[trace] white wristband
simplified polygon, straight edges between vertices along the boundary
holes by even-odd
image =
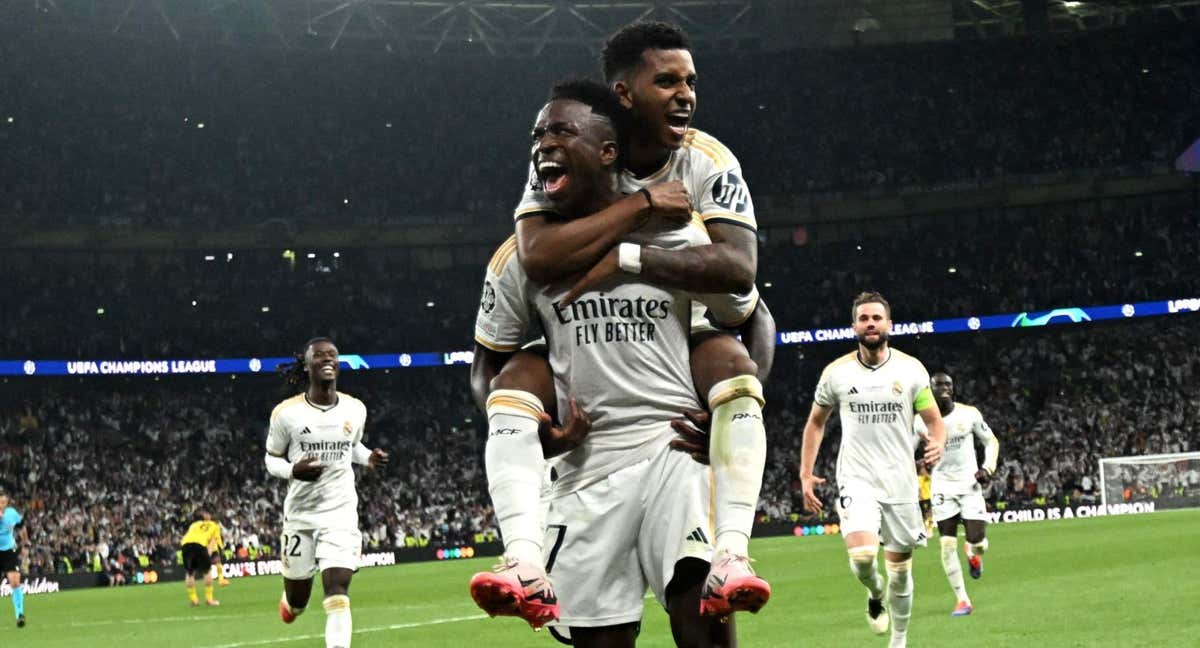
[[[618,248],[618,259],[619,267],[624,271],[633,274],[640,274],[642,269],[641,258],[641,252],[642,248],[640,245],[631,243],[621,243]]]

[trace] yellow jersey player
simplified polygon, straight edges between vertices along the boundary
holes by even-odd
[[[933,527],[933,519],[931,499],[931,478],[928,470],[923,461],[918,460],[916,465],[918,474],[919,498],[919,502],[927,535],[932,535]]]
[[[971,576],[977,580],[983,574],[982,556],[989,546],[985,533],[988,519],[983,491],[996,469],[1000,444],[976,407],[954,401],[954,380],[945,373],[936,373],[931,378],[932,391],[947,428],[947,444],[943,459],[934,469],[931,476],[933,511],[941,540],[943,568],[958,600],[951,616],[965,616],[973,613],[973,605],[967,593],[957,552],[957,530],[960,523],[965,527],[965,549]],[[984,461],[981,467],[977,462],[974,443],[977,439],[984,446]],[[914,427],[918,433],[923,429],[919,420]]]
[[[212,564],[212,553],[223,547],[220,525],[212,519],[211,513],[201,509],[197,514],[198,519],[190,525],[181,542],[181,550],[186,576],[185,580],[187,592],[190,603],[194,607],[200,605],[196,590],[196,578],[203,578],[206,604],[210,606],[220,606],[219,601],[214,598],[213,591]]]
[[[374,468],[387,462],[388,454],[381,449],[369,450],[362,442],[367,411],[362,401],[335,389],[340,370],[338,350],[330,338],[310,339],[296,356],[296,362],[285,369],[288,382],[305,390],[279,404],[272,412],[266,446],[265,464],[270,475],[288,480],[280,550],[283,566],[284,592],[279,607],[282,620],[291,624],[304,610],[310,598],[314,575],[321,573],[326,615],[326,648],[349,648],[353,631],[348,588],[360,562],[362,539],[358,526],[358,500],[352,463]]]
[[[859,349],[827,365],[819,379],[810,416],[803,433],[800,473],[805,504],[809,510],[820,511],[823,505],[813,489],[826,480],[812,474],[827,421],[836,408],[843,428],[837,460],[838,513],[852,572],[868,590],[867,621],[873,632],[883,635],[889,627],[889,614],[884,604],[885,587],[892,629],[889,648],[905,648],[913,597],[912,550],[927,543],[918,505],[918,484],[913,458],[913,419],[919,415],[930,432],[922,436],[927,446],[922,460],[928,465],[937,464],[945,444],[945,430],[930,388],[928,372],[919,360],[889,347],[888,339],[892,326],[890,306],[880,293],[861,293],[852,305],[853,328]],[[888,577],[886,586],[877,570],[877,553],[882,540]]]

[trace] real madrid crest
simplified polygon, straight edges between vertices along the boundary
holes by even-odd
[[[902,394],[903,390],[901,383],[898,381],[894,381],[892,385],[892,392],[895,396],[899,396]]]
[[[343,427],[343,431],[347,436],[351,435],[352,431],[352,426],[350,420],[345,420]]]

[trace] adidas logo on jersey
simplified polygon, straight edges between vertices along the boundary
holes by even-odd
[[[851,388],[849,392],[850,395],[856,395],[859,393],[856,387],[851,387]]]
[[[697,527],[687,536],[687,540],[698,542],[705,544],[709,544],[709,541],[702,528]]]

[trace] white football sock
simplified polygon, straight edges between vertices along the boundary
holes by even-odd
[[[878,600],[882,598],[885,584],[877,569],[876,560],[878,548],[874,546],[852,548],[848,550],[850,558],[850,567],[857,578],[868,590],[870,598]]]
[[[761,384],[754,376],[745,375],[716,383],[709,392],[708,401],[712,416],[710,451],[710,460],[715,483],[716,550],[743,556],[748,556],[748,542],[752,532],[766,459],[766,436],[762,414],[763,397]]]
[[[969,543],[971,542],[964,543],[967,549],[968,555],[977,555],[981,556],[986,553],[989,545],[987,537],[986,537],[978,543]]]
[[[538,434],[539,420],[544,408],[539,399],[531,393],[518,390],[495,390],[489,397],[487,403],[489,434],[485,450],[485,466],[496,518],[505,546],[506,556],[538,565],[542,562],[541,542],[544,532],[540,515],[540,492],[545,462]]]
[[[326,648],[349,648],[351,644],[352,629],[353,628],[349,597],[345,595],[334,595],[325,598],[323,604],[327,617],[325,634]]]
[[[891,614],[892,632],[889,648],[902,648],[906,647],[907,631],[912,608],[913,590],[913,581],[911,571],[912,560],[910,558],[901,562],[885,561],[889,578],[888,583],[888,606]]]
[[[941,541],[941,550],[942,564],[945,572],[958,601],[970,602],[966,590],[960,562],[957,552],[957,537],[950,537],[942,536]]]

